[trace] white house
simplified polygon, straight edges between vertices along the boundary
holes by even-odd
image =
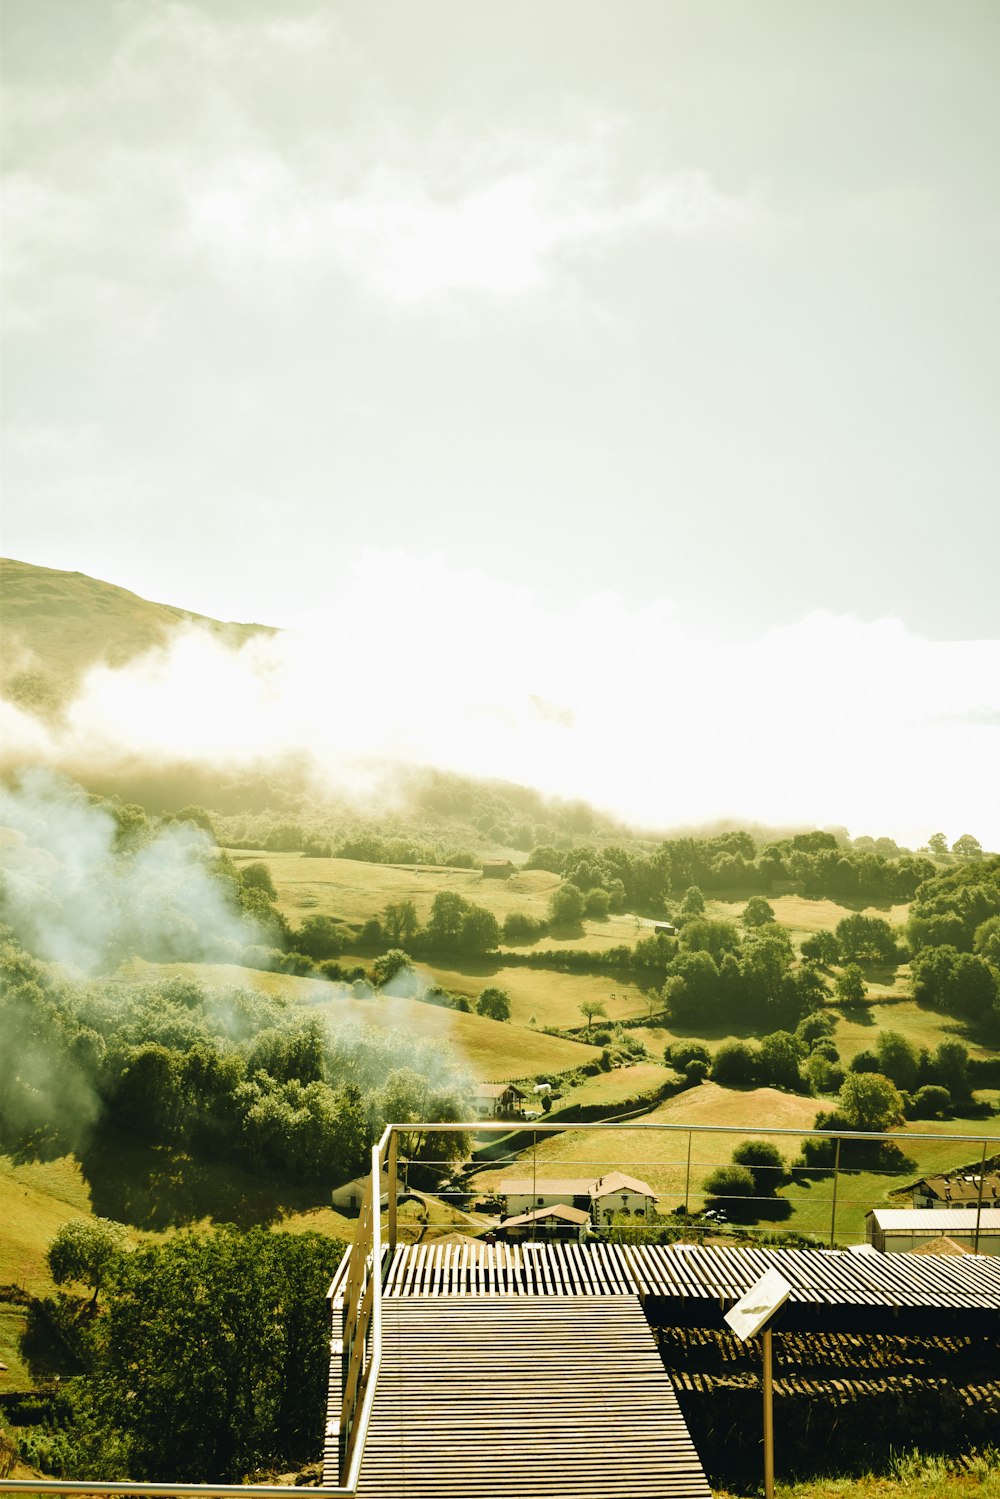
[[[616,1171],[600,1178],[507,1178],[500,1181],[498,1191],[506,1200],[508,1216],[514,1217],[561,1204],[588,1212],[595,1223],[610,1223],[615,1213],[626,1212],[645,1218],[656,1206],[656,1195],[646,1183]]]
[[[359,1212],[369,1177],[358,1177],[334,1189],[331,1193],[332,1206],[342,1212]],[[380,1204],[383,1209],[388,1206],[389,1197],[387,1191],[381,1194]]]
[[[477,1083],[472,1096],[472,1104],[478,1118],[488,1118],[523,1113],[524,1093],[513,1084],[505,1083]]]
[[[932,1209],[965,1209],[977,1206],[981,1198],[983,1207],[1000,1208],[1000,1176],[994,1173],[983,1176],[968,1174],[949,1177],[941,1176],[924,1178],[913,1186],[913,1208]]]
[[[579,1240],[583,1232],[590,1224],[591,1220],[589,1212],[559,1203],[550,1207],[544,1207],[504,1220],[502,1227],[508,1238],[513,1239],[528,1237],[568,1239]]]

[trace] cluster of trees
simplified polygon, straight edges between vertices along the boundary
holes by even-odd
[[[736,1088],[770,1086],[801,1093],[835,1091],[844,1077],[836,1048],[829,1039],[829,1029],[813,1029],[813,1022],[826,1022],[830,1017],[823,1015],[809,1015],[794,1031],[778,1030],[764,1035],[756,1042],[733,1039],[723,1043],[713,1056],[704,1044],[693,1042],[674,1043],[665,1049],[665,1063],[695,1083],[707,1077],[725,1087]]]
[[[1000,857],[981,858],[980,856],[921,884],[910,912],[908,932],[913,954],[911,969],[915,998],[937,1009],[996,1027],[1000,1026]]]
[[[706,838],[689,837],[665,840],[649,852],[616,844],[580,847],[566,851],[549,844],[533,847],[525,867],[552,870],[584,892],[597,888],[606,890],[612,910],[618,901],[632,909],[661,910],[691,886],[741,895],[782,890],[839,899],[910,901],[920,883],[934,876],[937,867],[932,860],[902,851],[890,840],[858,840],[852,847],[826,832],[804,833],[758,846],[750,834],[741,830]]]
[[[741,931],[734,923],[697,916],[684,922],[678,941],[661,935],[657,940],[664,955],[670,951],[662,993],[663,1008],[676,1025],[710,1027],[724,1024],[759,1030],[794,1027],[803,1016],[823,1005],[828,989],[817,965],[809,962],[794,966],[795,953],[786,930],[770,920]]]
[[[0,1065],[0,1146],[21,1149],[56,1143],[72,1150],[101,1127],[153,1145],[168,1145],[211,1159],[229,1159],[287,1180],[328,1183],[363,1168],[369,1148],[389,1120],[423,1119],[455,1121],[468,1117],[469,1081],[436,1044],[372,1028],[325,1023],[282,997],[246,990],[214,991],[188,979],[168,979],[149,985],[65,984],[8,938],[0,947],[0,1028],[6,1040]],[[460,1135],[425,1142],[425,1154],[448,1157],[463,1153],[466,1142]]]
[[[380,919],[371,919],[363,928],[360,939],[364,945],[375,946],[387,941],[397,944],[404,942],[412,953],[480,955],[498,950],[504,937],[501,926],[492,912],[453,891],[441,891],[435,896],[427,923],[421,926],[414,902],[407,900],[388,904]]]
[[[238,1483],[258,1470],[284,1470],[314,1460],[321,1448],[329,1355],[324,1295],[343,1246],[320,1235],[221,1228],[210,1234],[179,1233],[165,1242],[131,1249],[122,1225],[78,1222],[59,1231],[48,1255],[56,1282],[103,1286],[104,1309],[77,1320],[74,1332],[88,1374],[64,1385],[48,1425],[28,1430],[21,1454],[51,1473],[98,1481],[124,1479]]]

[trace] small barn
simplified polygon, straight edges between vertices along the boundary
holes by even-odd
[[[341,1212],[359,1212],[369,1177],[359,1177],[349,1181],[331,1191],[331,1202],[333,1207]],[[382,1192],[380,1204],[382,1208],[388,1207],[389,1196],[387,1192]]]
[[[482,866],[482,875],[484,879],[508,879],[515,873],[516,867],[512,860],[484,860]]]
[[[912,1252],[943,1235],[965,1249],[984,1255],[1000,1255],[1000,1208],[984,1208],[978,1214],[976,1208],[878,1209],[870,1210],[866,1216],[866,1240],[882,1253]],[[978,1242],[977,1246],[977,1217],[979,1221]]]

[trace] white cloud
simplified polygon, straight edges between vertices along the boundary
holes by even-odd
[[[72,767],[88,760],[114,765],[135,756],[247,765],[305,750],[329,785],[356,787],[373,764],[391,760],[516,780],[561,796],[583,796],[647,827],[696,823],[728,815],[752,822],[848,825],[854,832],[887,833],[917,845],[940,825],[953,837],[970,830],[987,846],[1000,847],[1000,811],[990,796],[997,756],[995,683],[1000,680],[1000,641],[929,643],[890,619],[871,623],[817,613],[789,626],[735,643],[702,638],[676,620],[666,602],[638,609],[614,594],[593,597],[560,614],[535,596],[473,571],[455,571],[443,559],[369,553],[331,606],[279,638],[253,640],[236,655],[202,632],[190,631],[122,671],[92,671],[62,730],[43,745],[37,725],[8,709],[8,741],[32,757]],[[557,713],[539,713],[538,701],[559,704]]]

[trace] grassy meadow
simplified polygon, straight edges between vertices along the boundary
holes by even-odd
[[[131,982],[179,973],[219,987],[255,987],[312,1008],[332,1023],[350,1022],[403,1032],[449,1046],[459,1064],[467,1069],[477,1081],[502,1081],[540,1072],[558,1072],[576,1068],[600,1055],[600,1049],[583,1042],[548,1036],[513,1023],[504,1023],[406,998],[360,1000],[342,992],[326,981],[273,973],[231,965],[207,964],[155,964],[132,958],[118,970],[118,978]]]

